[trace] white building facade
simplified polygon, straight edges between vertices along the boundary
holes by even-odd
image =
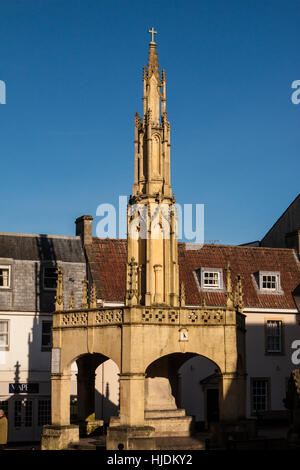
[[[52,315],[56,285],[56,269],[58,265],[63,267],[65,274],[65,286],[69,296],[72,290],[75,296],[81,295],[82,283],[86,273],[86,265],[80,237],[67,237],[0,233],[0,408],[4,409],[8,419],[8,438],[9,442],[26,441],[39,441],[43,425],[50,422],[51,391],[50,374],[52,326]]]

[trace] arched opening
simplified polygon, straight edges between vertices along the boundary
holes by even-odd
[[[163,436],[166,428],[166,434],[170,435],[170,428],[173,435],[189,435],[195,431],[207,430],[211,422],[219,421],[219,391],[220,369],[214,362],[207,358],[194,353],[173,353],[155,360],[146,368],[145,389],[145,419],[155,426],[159,434]],[[164,418],[166,422],[164,426],[163,422]]]
[[[70,421],[80,425],[81,435],[96,434],[103,431],[103,426],[107,425],[111,416],[117,416],[119,412],[119,369],[116,363],[104,355],[98,353],[81,355],[72,362],[71,369],[70,401],[71,405]]]

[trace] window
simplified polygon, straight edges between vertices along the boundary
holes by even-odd
[[[220,273],[218,272],[204,272],[203,275],[203,286],[208,287],[220,287]]]
[[[22,404],[21,400],[16,400],[14,403],[14,427],[19,427],[21,426],[22,416]]]
[[[49,289],[54,290],[56,289],[57,281],[57,268],[55,267],[45,267],[44,270],[43,283],[44,289]]]
[[[265,325],[266,331],[266,352],[269,353],[282,353],[283,348],[282,347],[282,321],[276,320],[267,320]]]
[[[266,275],[262,276],[262,289],[269,289],[276,290],[277,286],[277,279],[275,275]]]
[[[1,401],[0,399],[0,410],[1,408],[4,412],[6,417],[8,417],[8,400],[3,400]]]
[[[9,321],[7,320],[0,320],[0,350],[8,350],[9,348]]]
[[[10,288],[10,266],[0,266],[0,288]]]
[[[259,278],[259,282],[260,290],[265,291],[273,292],[280,291],[280,274],[275,272],[274,273],[270,272],[260,272]]]
[[[198,280],[202,289],[223,289],[222,269],[218,268],[201,268],[197,273]]]
[[[32,409],[32,400],[26,400],[24,401],[25,413],[25,417],[24,423],[25,427],[32,427],[33,422]]]
[[[47,399],[43,400],[38,400],[38,426],[41,426],[46,425],[51,423],[51,400]]]
[[[252,378],[251,384],[252,406],[252,413],[258,413],[268,411],[269,407],[269,379],[265,378]]]
[[[52,321],[42,321],[42,339],[41,350],[44,351],[50,351],[52,347]]]

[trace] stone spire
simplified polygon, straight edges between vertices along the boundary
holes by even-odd
[[[164,70],[160,75],[156,45],[154,38],[155,31],[153,27],[149,32],[152,36],[149,46],[149,56],[148,65],[143,68],[143,119],[136,113],[134,118],[135,132],[135,168],[133,194],[129,201],[127,225],[128,223],[127,280],[126,305],[135,305],[137,302],[147,306],[156,305],[178,306],[180,301],[184,304],[184,288],[179,299],[179,275],[177,242],[176,207],[172,192],[170,180],[170,125],[167,118],[166,107],[166,78]],[[139,207],[137,212],[137,203]]]
[[[149,80],[154,73],[158,83],[160,79],[159,74],[159,70],[158,57],[156,47],[156,43],[151,41],[149,44],[150,48],[149,51],[148,68],[147,72]]]
[[[144,104],[144,120],[146,117],[148,121],[159,125],[160,117],[160,105],[161,91],[160,89],[162,84],[160,78],[160,74],[158,60],[158,56],[156,48],[157,44],[153,40],[153,33],[157,33],[152,30],[148,31],[152,34],[152,39],[149,45],[149,51],[148,66],[143,69],[144,94],[143,98]]]
[[[143,120],[136,112],[135,117],[135,177],[133,189],[133,196],[140,194],[155,195],[159,193],[166,197],[171,198],[172,194],[170,182],[170,125],[167,119],[166,104],[166,77],[164,69],[160,75],[156,46],[152,36],[156,33],[153,27],[150,31],[152,39],[149,45],[149,54],[148,65],[143,68]]]

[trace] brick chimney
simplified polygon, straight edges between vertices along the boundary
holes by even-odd
[[[78,218],[77,218],[75,222],[76,226],[76,235],[81,237],[82,241],[82,242],[84,246],[93,244],[92,243],[92,229],[93,217],[90,215],[84,215]]]

